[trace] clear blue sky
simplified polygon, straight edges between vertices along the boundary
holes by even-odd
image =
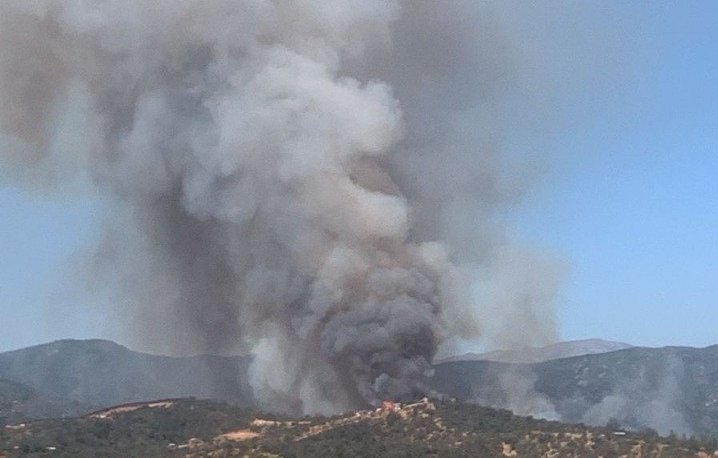
[[[588,91],[566,107],[569,115],[549,177],[516,214],[515,228],[522,237],[563,254],[571,270],[559,301],[561,337],[567,339],[598,337],[654,346],[677,344],[704,346],[718,343],[718,2],[697,2],[627,2],[637,28],[623,36],[638,41],[636,76],[615,83],[611,94]]]
[[[565,260],[569,270],[557,304],[559,311],[559,334],[564,339],[598,337],[651,346],[678,344],[701,346],[718,343],[718,1],[695,2],[638,2],[616,6],[618,14],[634,15],[625,23],[646,25],[622,32],[622,37],[635,40],[638,63],[631,78],[605,83],[593,90],[584,87],[561,103],[564,112],[562,133],[550,141],[553,152],[549,172],[526,201],[509,216],[517,237],[555,252]],[[64,337],[103,337],[102,317],[87,307],[76,308],[83,313],[69,314],[64,306],[75,298],[59,295],[68,276],[66,260],[97,235],[102,204],[76,196],[51,199],[6,186],[0,188],[0,351]]]
[[[78,255],[91,239],[99,234],[99,213],[103,208],[95,201],[78,197],[74,198],[49,199],[40,195],[33,195],[11,187],[2,187],[0,191],[0,309],[0,351],[67,337],[87,338],[100,336],[102,319],[78,299],[78,307],[67,307],[75,300],[62,285],[72,277],[72,272],[68,272],[70,257]]]

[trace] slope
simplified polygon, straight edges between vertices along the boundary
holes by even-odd
[[[252,402],[251,391],[245,379],[250,359],[243,357],[200,356],[186,357],[167,357],[134,352],[113,342],[101,340],[64,340],[0,354],[0,377],[25,385],[43,395],[76,401],[82,404],[94,406],[103,406],[147,399],[193,396],[202,398],[219,399],[248,404]]]
[[[436,390],[458,399],[511,409],[519,413],[526,413],[573,422],[604,424],[612,418],[631,428],[650,427],[664,433],[671,431],[714,437],[718,436],[718,345],[700,349],[681,347],[649,348],[634,348],[608,353],[553,360],[534,364],[513,364],[484,361],[449,362],[437,365],[433,385]]]

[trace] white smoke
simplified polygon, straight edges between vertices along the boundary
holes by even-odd
[[[671,432],[682,434],[691,434],[692,430],[684,415],[685,407],[685,395],[682,390],[686,383],[686,366],[678,355],[669,354],[658,368],[651,371],[644,368],[632,377],[620,381],[609,394],[585,411],[580,421],[595,425],[605,425],[611,420],[617,420],[620,425],[634,429],[652,428],[662,435],[667,435]]]
[[[475,338],[495,314],[519,325],[516,336],[501,341],[540,345],[554,338],[551,302],[555,271],[535,254],[513,245],[491,217],[495,209],[516,202],[529,180],[506,164],[501,147],[497,98],[510,87],[519,64],[489,7],[467,2],[360,0],[319,1],[191,0],[7,0],[0,4],[0,119],[3,172],[17,181],[52,188],[67,181],[73,171],[82,170],[114,207],[103,238],[88,267],[89,287],[113,303],[110,316],[152,347],[172,352],[225,351],[244,344],[256,356],[251,375],[257,398],[268,409],[326,413],[424,392],[431,361],[441,344],[455,338]],[[486,295],[487,308],[476,308],[470,287],[473,273],[505,282]],[[515,266],[524,281],[508,281]]]

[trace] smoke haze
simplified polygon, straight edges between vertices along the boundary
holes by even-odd
[[[258,400],[264,408],[307,413],[330,413],[424,392],[434,356],[457,341],[486,337],[504,347],[547,344],[556,338],[552,301],[562,269],[555,259],[512,241],[496,214],[518,202],[535,179],[536,151],[521,156],[504,148],[506,112],[502,100],[513,87],[526,87],[533,51],[516,46],[509,7],[494,3],[366,0],[272,2],[255,0],[175,1],[6,0],[0,6],[0,163],[9,180],[55,192],[80,172],[111,205],[102,239],[82,265],[84,285],[109,304],[107,317],[142,347],[170,353],[225,352],[243,348],[255,355],[250,377]],[[542,122],[551,124],[551,114],[541,114]]]

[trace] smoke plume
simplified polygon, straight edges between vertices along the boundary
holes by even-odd
[[[521,56],[504,33],[490,3],[380,0],[298,1],[224,0],[209,1],[141,0],[5,0],[0,6],[0,163],[7,179],[53,191],[81,173],[111,206],[103,237],[85,268],[88,288],[113,303],[108,315],[147,347],[169,352],[225,352],[247,347],[254,356],[251,377],[256,397],[264,407],[296,412],[329,413],[424,392],[435,352],[457,339],[473,339],[489,328],[510,344],[541,345],[555,338],[550,303],[556,281],[554,263],[511,242],[493,213],[517,201],[533,178],[529,167],[521,167],[502,150],[501,97],[521,75]],[[497,285],[481,299],[471,289],[482,283]]]

